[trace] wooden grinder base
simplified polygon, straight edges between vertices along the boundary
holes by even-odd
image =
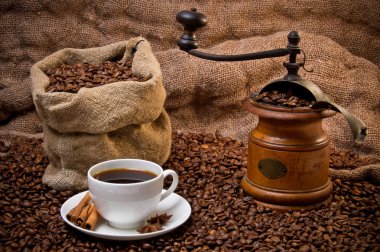
[[[296,108],[292,109],[263,104],[247,100],[244,104],[245,109],[259,117],[258,125],[250,134],[248,145],[248,156],[247,173],[242,181],[242,187],[248,193],[260,204],[267,207],[284,210],[314,209],[331,201],[332,185],[328,173],[330,154],[330,138],[322,128],[322,119],[337,113],[330,110],[315,110],[308,108]]]

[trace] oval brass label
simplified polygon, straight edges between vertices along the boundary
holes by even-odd
[[[266,177],[270,179],[277,179],[285,176],[287,171],[287,169],[285,165],[281,162],[279,160],[268,158],[264,159],[261,159],[259,162],[258,167],[262,174]]]

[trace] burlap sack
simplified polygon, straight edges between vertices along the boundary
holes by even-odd
[[[43,182],[58,190],[83,190],[87,185],[86,172],[93,164],[106,160],[120,158],[140,158],[162,164],[167,160],[171,146],[171,127],[169,118],[164,108],[164,104],[166,96],[160,66],[152,52],[149,43],[145,40],[139,43],[136,52],[132,55],[132,49],[142,38],[140,37],[98,48],[82,49],[64,49],[55,53],[36,63],[31,69],[32,89],[33,99],[36,109],[44,124],[44,146],[50,162],[43,177]],[[96,64],[108,60],[119,58],[124,62],[132,56],[134,57],[132,68],[134,74],[144,77],[151,75],[150,79],[144,82],[130,81],[122,81],[93,88],[81,88],[77,94],[62,92],[45,93],[45,89],[50,82],[44,71],[64,64],[74,64],[84,62]]]
[[[376,184],[380,184],[380,164],[378,163],[374,163],[376,164],[372,164],[359,167],[352,170],[348,169],[329,169],[329,175],[331,179],[335,179],[348,180],[354,182],[363,181],[367,181]]]

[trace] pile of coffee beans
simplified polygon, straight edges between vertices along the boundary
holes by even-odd
[[[50,83],[45,92],[64,92],[77,93],[81,87],[92,88],[111,83],[130,80],[135,81],[145,81],[152,77],[142,78],[134,75],[131,68],[132,67],[133,57],[124,64],[120,62],[105,61],[105,62],[99,64],[81,63],[73,65],[68,65],[64,64],[54,69],[47,70],[46,73],[49,78]]]
[[[280,92],[276,90],[273,90],[269,92],[263,92],[258,95],[255,97],[256,101],[261,102],[263,102],[267,104],[276,105],[292,108],[297,107],[309,107],[315,103],[315,101],[310,101],[303,99],[301,99],[290,92]]]
[[[371,163],[376,163],[376,161],[371,159],[372,160],[368,160],[360,158],[359,159],[359,155],[360,154],[342,150],[337,150],[333,148],[332,150],[331,148],[330,159],[330,165],[329,163],[330,168],[337,169],[341,169],[350,170],[354,169],[359,166],[363,166],[368,164]]]
[[[44,154],[41,140],[16,139],[11,145],[1,144],[0,167],[0,251],[226,251],[380,251],[380,186],[365,182],[353,183],[348,181],[334,180],[333,200],[330,204],[316,210],[279,212],[257,205],[250,196],[243,191],[240,185],[241,180],[246,171],[247,159],[247,150],[244,144],[240,141],[211,134],[174,133],[173,138],[172,152],[164,167],[176,170],[180,180],[176,193],[184,197],[192,206],[192,214],[188,221],[174,231],[151,239],[136,241],[114,241],[104,240],[83,234],[64,223],[59,213],[61,205],[75,193],[70,191],[56,191],[41,183],[41,178],[49,161]],[[350,156],[358,164],[360,156]]]

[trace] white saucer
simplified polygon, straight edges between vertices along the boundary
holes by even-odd
[[[164,225],[162,230],[150,233],[146,233],[142,234],[136,231],[136,229],[130,230],[115,229],[107,225],[106,221],[101,216],[93,231],[82,228],[67,220],[66,215],[73,207],[77,205],[84,196],[87,191],[84,191],[73,196],[66,201],[62,206],[60,212],[62,217],[65,222],[74,228],[82,232],[95,237],[113,240],[137,240],[150,238],[165,234],[175,229],[184,223],[189,217],[191,213],[191,206],[184,198],[175,193],[173,193],[161,202],[158,204],[157,214],[161,214],[166,213],[172,216],[168,222]]]

